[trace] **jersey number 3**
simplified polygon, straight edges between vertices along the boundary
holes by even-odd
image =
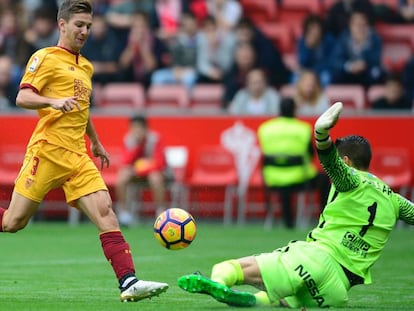
[[[367,208],[369,213],[368,224],[363,226],[362,227],[359,233],[359,234],[362,238],[367,232],[370,226],[372,226],[376,215],[377,207],[377,202],[374,202],[372,205]]]

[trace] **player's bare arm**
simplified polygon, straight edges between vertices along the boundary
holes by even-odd
[[[71,97],[56,99],[43,96],[38,94],[29,88],[25,88],[20,90],[17,96],[16,101],[16,105],[22,108],[35,110],[50,107],[54,109],[62,111],[64,113],[69,112],[75,109],[80,110],[80,107],[76,97]]]
[[[90,140],[90,146],[93,156],[101,158],[100,159],[100,166],[101,170],[105,167],[109,168],[110,162],[110,155],[105,149],[99,140],[99,139],[94,126],[90,117],[89,116],[86,132]]]

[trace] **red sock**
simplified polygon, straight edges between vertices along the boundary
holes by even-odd
[[[116,275],[119,280],[126,275],[135,275],[135,270],[129,245],[124,239],[123,234],[119,231],[113,231],[100,234],[100,238],[104,254],[107,259],[111,264]]]
[[[3,232],[3,216],[6,210],[7,209],[1,208],[0,209],[0,232]]]

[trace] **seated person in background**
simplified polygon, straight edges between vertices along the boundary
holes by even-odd
[[[213,17],[209,16],[204,20],[202,28],[198,35],[197,50],[197,59],[198,83],[221,83],[225,72],[229,70],[233,62],[233,55],[235,47],[235,35],[231,32],[225,32],[219,29],[215,20]]]
[[[293,98],[295,102],[298,115],[318,115],[324,112],[330,105],[329,101],[321,87],[320,82],[318,76],[314,71],[309,70],[305,70],[300,73],[299,78],[295,85],[295,92]]]
[[[216,21],[219,28],[224,31],[232,31],[238,22],[241,17],[243,13],[243,9],[239,1],[233,0],[207,0],[206,5],[207,3],[207,9],[209,14],[214,17]]]
[[[326,15],[326,30],[335,37],[339,37],[342,33],[344,31],[348,28],[350,17],[354,11],[362,12],[370,19],[369,21],[372,25],[375,21],[375,10],[373,4],[368,0],[339,0],[331,6]]]
[[[398,75],[390,75],[387,79],[385,84],[384,95],[371,103],[372,109],[377,110],[400,110],[402,109],[407,110],[412,110],[412,102],[406,94],[401,80]]]
[[[414,100],[414,53],[409,60],[406,63],[403,68],[402,73],[402,81],[404,88],[405,91],[411,102],[412,101]]]
[[[174,37],[177,33],[179,28],[179,24],[182,17],[183,5],[181,0],[154,0],[155,11],[154,9],[156,23],[153,28],[156,28],[158,37],[163,40],[168,40]]]
[[[279,113],[280,97],[277,91],[271,87],[268,86],[266,76],[263,70],[259,69],[252,69],[247,75],[245,88],[238,91],[235,96],[229,107],[229,113],[235,115],[278,115]]]
[[[247,75],[252,69],[257,68],[257,56],[253,47],[250,43],[244,42],[237,44],[236,48],[233,55],[234,62],[230,70],[226,72],[226,73],[223,79],[224,87],[224,92],[222,104],[222,109],[227,109],[231,102],[234,97],[239,90],[245,87],[246,79]]]
[[[126,226],[133,224],[134,220],[134,216],[129,209],[130,207],[127,201],[127,187],[134,182],[144,181],[148,182],[152,192],[152,196],[156,207],[156,215],[160,214],[165,208],[165,182],[168,177],[168,170],[163,143],[158,133],[151,131],[148,127],[147,119],[143,116],[138,115],[131,117],[129,125],[129,129],[124,138],[124,144],[125,148],[122,160],[122,165],[118,173],[116,188],[117,210],[120,224]]]
[[[196,65],[197,57],[197,38],[198,28],[196,19],[194,15],[190,13],[183,13],[180,30],[177,36],[170,40],[169,47],[171,58],[171,63],[170,67],[156,70],[152,75],[151,84],[159,84],[180,83],[186,86],[187,90],[191,90],[197,79]]]
[[[55,9],[46,6],[42,6],[34,11],[33,19],[24,34],[24,38],[29,45],[31,45],[34,50],[50,46],[54,46],[57,44],[59,36],[59,31],[56,25],[56,13]]]
[[[272,41],[261,32],[257,28],[249,19],[243,18],[237,25],[235,29],[236,39],[237,44],[246,43],[251,44],[255,50],[257,62],[257,66],[265,70],[268,78],[269,84],[276,87],[289,83],[291,79],[292,74],[283,61],[282,56],[280,52]]]
[[[94,73],[92,79],[95,82],[103,84],[116,81],[118,78],[118,60],[121,50],[119,42],[116,35],[109,27],[103,15],[94,14],[93,18],[93,22],[90,34],[82,50],[82,54],[92,62],[94,69]]]
[[[414,21],[414,0],[399,0],[399,15],[401,16],[402,22],[409,23],[413,23]]]
[[[9,56],[3,54],[0,58],[0,111],[5,110],[16,108],[15,102],[16,96],[18,92],[18,87],[13,83],[12,70],[13,65],[12,60]]]
[[[324,23],[323,19],[319,16],[315,15],[310,15],[303,21],[303,35],[300,39],[297,45],[297,52],[300,69],[307,69],[314,70],[319,76],[322,85],[325,86],[329,84],[331,79],[329,68],[329,59],[335,40],[333,36],[325,32]]]
[[[295,104],[291,98],[285,98],[281,101],[280,112],[280,116],[266,121],[259,126],[257,134],[260,147],[263,157],[263,178],[267,191],[275,191],[279,193],[282,207],[284,223],[287,228],[291,228],[295,227],[291,202],[293,194],[304,189],[320,189],[321,211],[325,205],[329,190],[329,179],[325,173],[319,173],[315,165],[312,160],[314,153],[312,142],[312,126],[308,123],[297,118],[295,111]]]
[[[332,83],[341,84],[360,84],[367,87],[373,84],[382,83],[384,76],[384,72],[381,63],[381,54],[382,48],[381,39],[372,27],[370,27],[367,16],[361,12],[353,12],[350,17],[349,30],[344,32],[337,42],[331,57],[331,63]]]
[[[148,18],[146,14],[139,12],[134,15],[131,28],[129,34],[127,45],[120,55],[119,64],[121,72],[121,76],[120,80],[129,82],[134,81],[142,83],[145,87],[149,87],[151,76],[153,71],[164,66],[168,53],[166,46],[162,41],[152,34],[149,24]]]

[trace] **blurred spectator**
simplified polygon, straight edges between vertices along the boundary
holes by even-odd
[[[94,16],[95,14],[100,15],[105,15],[109,9],[111,1],[112,0],[92,0],[91,3],[92,1]]]
[[[155,8],[156,22],[155,27],[158,31],[158,35],[160,39],[167,40],[176,35],[178,30],[181,17],[183,9],[183,5],[181,0],[155,0]]]
[[[381,57],[382,45],[380,37],[369,24],[366,15],[361,12],[352,12],[349,24],[349,30],[344,32],[338,40],[331,56],[332,80],[333,83],[354,84],[361,84],[366,87],[376,83],[382,83],[384,75],[381,63]]]
[[[15,101],[17,93],[17,86],[13,83],[12,78],[12,69],[13,65],[12,60],[9,56],[3,54],[0,58],[0,110],[7,110],[15,107]]]
[[[177,36],[170,41],[169,47],[171,58],[171,63],[170,67],[156,70],[153,74],[151,83],[155,84],[182,83],[186,86],[188,90],[191,90],[197,79],[196,65],[197,57],[197,38],[198,30],[197,21],[194,15],[190,13],[183,13],[181,20],[181,24],[180,31]]]
[[[301,73],[297,82],[295,86],[295,93],[293,98],[295,102],[296,106],[296,110],[298,115],[319,115],[328,109],[330,104],[328,99],[321,87],[321,85],[318,76],[315,72],[309,70],[305,70],[301,72]]]
[[[266,37],[247,19],[242,19],[237,25],[235,30],[237,43],[248,43],[253,46],[257,56],[257,65],[265,70],[269,79],[270,86],[279,86],[290,82],[291,78],[291,73],[284,63],[281,54],[271,40]]]
[[[372,109],[377,110],[400,110],[402,109],[407,110],[412,110],[412,103],[408,96],[406,95],[401,79],[398,75],[390,75],[387,79],[385,83],[384,95],[371,103]]]
[[[243,13],[242,6],[238,1],[234,0],[207,0],[207,6],[209,15],[213,16],[215,18],[218,28],[225,30],[233,30],[236,25],[240,19]]]
[[[143,13],[135,13],[133,17],[131,29],[129,33],[128,42],[120,57],[119,63],[121,71],[121,81],[137,81],[141,83],[146,87],[149,87],[151,76],[153,71],[164,66],[167,56],[167,49],[161,40],[153,35],[149,26],[147,16]]]
[[[247,43],[238,43],[235,51],[233,56],[234,62],[232,68],[225,75],[223,80],[225,88],[223,102],[223,109],[227,109],[232,100],[237,92],[241,89],[245,87],[247,75],[251,70],[257,67],[257,57],[254,49],[251,44]]]
[[[24,37],[27,43],[35,50],[50,46],[53,46],[57,44],[59,35],[59,31],[56,25],[56,11],[48,7],[40,7],[34,11],[33,19],[28,28],[25,32]]]
[[[198,37],[197,68],[199,76],[198,82],[203,83],[221,83],[225,72],[229,70],[233,62],[233,53],[235,46],[235,36],[230,32],[226,32],[222,31],[218,28],[214,18],[212,17],[207,17],[204,21],[202,30],[199,33]]]
[[[410,100],[410,101],[414,101],[414,55],[412,55],[405,65],[402,72],[402,80],[404,87],[406,93]]]
[[[184,11],[191,12],[196,17],[198,24],[201,24],[208,15],[208,10],[206,0],[191,0],[187,1],[184,1],[184,7],[185,5]]]
[[[409,23],[413,23],[414,21],[414,0],[399,0],[399,11],[402,21],[402,22]]]
[[[19,34],[19,30],[17,16],[17,12],[13,10],[9,9],[4,9],[6,10],[0,11],[0,50],[1,54],[6,54],[11,57],[15,57],[17,50],[17,44],[19,40],[18,38]],[[24,61],[27,62],[27,59]]]
[[[229,113],[235,115],[270,115],[274,116],[279,114],[280,97],[277,91],[268,85],[265,73],[260,69],[252,69],[247,75],[246,87],[237,92],[229,107]]]
[[[319,76],[322,85],[325,86],[329,84],[331,80],[331,76],[329,70],[329,58],[335,43],[334,37],[326,33],[323,19],[319,16],[315,15],[310,15],[303,21],[303,35],[298,42],[297,49],[298,61],[301,69],[309,69],[315,71]]]
[[[375,15],[375,11],[373,6],[369,0],[339,0],[329,9],[326,15],[326,30],[330,33],[335,36],[339,36],[342,32],[348,28],[349,22],[350,17],[352,13],[356,11],[360,12],[364,12],[367,17],[369,17],[369,23],[372,25],[375,21],[374,17]]]
[[[118,61],[121,51],[119,42],[115,34],[108,26],[104,17],[104,16],[98,14],[94,14],[92,28],[89,37],[82,49],[82,54],[92,62],[94,69],[93,82],[104,84],[109,82],[113,82],[117,80],[118,72]]]
[[[106,15],[107,21],[110,26],[116,33],[120,41],[122,46],[126,46],[128,39],[128,34],[132,26],[134,17],[136,16],[135,14],[139,12],[144,13],[148,18],[148,23],[151,28],[155,28],[156,22],[155,6],[153,0],[119,0],[115,1],[111,1],[111,4],[108,9]]]
[[[134,216],[130,208],[130,202],[127,202],[127,186],[134,182],[148,182],[151,189],[156,208],[157,215],[165,209],[165,182],[168,174],[167,164],[164,151],[164,145],[159,134],[149,129],[146,117],[138,115],[134,116],[130,119],[129,128],[124,138],[124,153],[122,159],[122,165],[119,170],[116,186],[117,210],[120,224],[126,226],[133,224]]]

